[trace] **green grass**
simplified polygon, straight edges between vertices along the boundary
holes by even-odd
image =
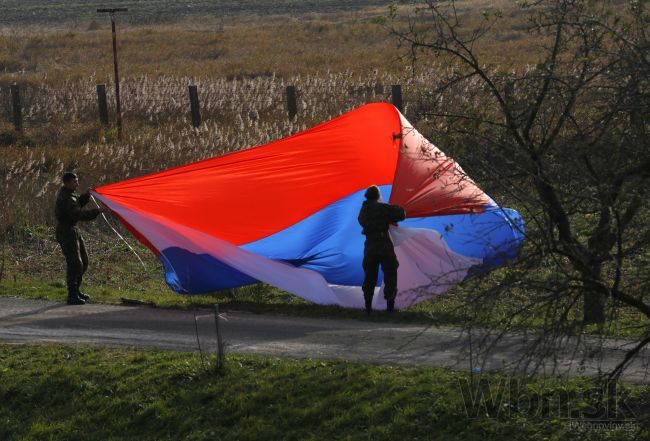
[[[146,265],[144,269],[127,245],[115,241],[114,232],[102,230],[101,223],[84,227],[84,234],[90,254],[90,268],[84,279],[84,291],[91,295],[94,302],[119,303],[125,298],[152,303],[155,307],[184,309],[211,308],[217,302],[222,310],[241,310],[259,313],[275,313],[300,316],[356,319],[387,322],[422,323],[440,326],[467,326],[470,319],[474,326],[510,327],[526,329],[540,328],[544,323],[544,310],[537,315],[528,313],[520,319],[516,311],[531,300],[522,292],[519,297],[511,294],[487,301],[479,300],[479,306],[486,308],[480,317],[473,317],[471,302],[476,301],[476,290],[483,289],[479,285],[468,283],[458,285],[447,293],[391,315],[379,313],[367,317],[361,310],[313,304],[289,293],[265,284],[258,284],[201,295],[181,295],[174,292],[165,284],[161,264],[148,249],[134,241],[127,232],[122,231]],[[65,265],[58,246],[53,240],[53,233],[50,228],[29,228],[29,238],[16,239],[6,246],[3,269],[0,273],[0,296],[7,296],[64,301],[66,297],[65,276]],[[579,323],[580,311],[579,305],[571,318],[575,323],[575,332],[601,333],[624,338],[636,339],[642,336],[648,320],[639,313],[628,308],[618,308],[616,317],[609,321],[605,329],[599,329],[594,325],[583,329]],[[505,268],[491,273],[485,283],[497,284]]]
[[[96,287],[91,286],[83,290],[90,295],[93,302],[106,303],[122,303],[125,298],[149,303],[158,308],[185,309],[210,308],[217,302],[222,310],[238,310],[259,313],[283,314],[299,316],[356,319],[386,322],[406,323],[460,324],[461,318],[457,312],[446,311],[450,306],[449,302],[439,302],[441,307],[434,311],[429,307],[420,307],[389,315],[380,311],[368,317],[361,309],[348,309],[333,305],[317,305],[273,287],[263,284],[258,284],[231,290],[227,290],[206,295],[179,295],[166,288],[145,290],[140,285],[132,289],[118,289],[113,286]],[[67,293],[64,283],[32,278],[0,282],[0,296],[59,301],[64,301]]]
[[[565,396],[574,417],[593,406],[595,385],[588,380],[529,380],[491,376],[484,377],[479,389],[470,389],[466,374],[440,369],[410,368],[341,362],[229,356],[223,374],[216,374],[197,354],[156,352],[126,349],[99,350],[87,347],[0,345],[0,440],[113,440],[126,439],[149,440],[310,440],[338,439],[361,440],[554,440],[576,438],[581,434],[570,426],[569,414],[558,414],[549,407],[553,397]],[[633,419],[633,431],[587,430],[583,439],[639,440],[648,438],[650,391],[649,387],[625,386],[625,402],[631,407],[625,416]],[[495,405],[489,404],[498,384],[505,384],[510,379],[510,398]],[[485,406],[472,407],[467,393],[481,391],[487,400]]]
[[[201,295],[182,295],[174,292],[164,283],[164,274],[161,264],[149,250],[137,242],[119,226],[120,230],[144,262],[144,268],[130,249],[122,242],[116,242],[113,231],[104,231],[101,223],[84,226],[84,235],[90,255],[90,267],[84,279],[83,291],[89,294],[94,302],[111,303],[121,303],[123,297],[151,303],[157,307],[182,309],[199,308],[212,308],[215,302],[224,310],[242,310],[261,313],[278,313],[302,316],[365,319],[380,321],[412,322],[444,324],[459,324],[462,320],[461,300],[455,297],[448,298],[444,297],[393,315],[375,314],[368,319],[361,310],[313,304],[289,293],[265,284],[258,284]],[[28,238],[17,238],[5,246],[4,270],[0,272],[0,296],[10,296],[57,301],[64,301],[67,295],[65,283],[65,265],[51,228],[29,228]]]

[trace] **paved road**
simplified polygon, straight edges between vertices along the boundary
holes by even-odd
[[[230,352],[292,357],[355,360],[376,363],[443,366],[464,369],[480,366],[482,370],[523,370],[521,361],[535,336],[511,335],[503,336],[484,352],[482,362],[469,355],[470,342],[476,355],[477,334],[471,336],[455,328],[342,319],[305,318],[290,316],[253,314],[241,312],[226,312],[220,322],[223,338]],[[215,352],[216,336],[214,314],[204,310],[196,312],[116,305],[96,304],[70,306],[55,302],[1,297],[0,302],[0,342],[53,342],[142,347],[167,350],[196,351],[201,344],[201,350]],[[541,372],[566,376],[593,375],[613,369],[623,358],[626,342],[613,340],[601,341],[570,338],[565,340],[563,350],[555,351],[538,366]],[[626,370],[623,379],[628,382],[650,382],[650,350],[646,349]]]

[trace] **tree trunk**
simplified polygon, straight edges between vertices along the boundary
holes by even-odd
[[[603,324],[605,321],[605,301],[603,294],[596,290],[586,289],[583,295],[584,306],[583,307],[583,320],[585,324]]]

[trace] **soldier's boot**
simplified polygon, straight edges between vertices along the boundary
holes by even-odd
[[[86,301],[90,300],[90,296],[80,290],[80,287],[82,282],[82,278],[78,278],[77,283],[77,296],[81,299],[85,301]]]
[[[366,314],[370,314],[372,310],[372,304],[373,296],[371,295],[369,296],[364,294],[365,306],[365,308]]]
[[[85,300],[79,297],[78,292],[78,290],[76,286],[68,286],[68,291],[67,304],[70,305],[81,305],[85,304]]]
[[[75,294],[70,295],[69,293],[67,300],[67,304],[70,305],[83,305],[87,302]]]
[[[394,303],[395,303],[394,299],[392,300],[387,300],[387,307],[386,311],[389,313],[395,312],[394,311]]]

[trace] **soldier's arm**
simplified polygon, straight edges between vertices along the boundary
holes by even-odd
[[[389,214],[390,222],[393,223],[397,222],[402,221],[405,219],[405,210],[401,206],[395,205],[389,205]]]
[[[90,198],[90,194],[88,191],[79,196],[78,201],[80,207],[83,207],[89,202]]]
[[[88,221],[93,220],[101,213],[101,209],[97,208],[92,209],[82,210],[79,203],[70,198],[66,201],[67,205],[66,210],[70,218],[74,221]]]
[[[366,227],[367,218],[367,214],[365,208],[365,204],[361,209],[358,216],[358,221],[360,225],[364,228]]]
[[[80,215],[79,220],[82,221],[88,221],[93,220],[99,216],[102,212],[102,210],[98,208],[91,208],[93,209],[81,210],[80,211]]]

